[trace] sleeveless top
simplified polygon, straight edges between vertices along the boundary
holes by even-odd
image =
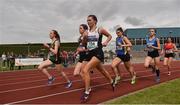
[[[116,40],[116,54],[119,55],[125,55],[126,53],[125,48],[121,46],[121,45],[125,44],[123,42],[123,38],[124,36],[120,37],[117,37]]]
[[[78,40],[79,46],[78,47],[85,49],[86,47],[87,46],[83,45],[83,36],[80,36]]]
[[[155,37],[151,40],[150,41],[148,37],[146,40],[146,46],[148,50],[148,52],[152,52],[158,49],[151,48],[148,46],[151,46],[158,47],[157,42],[157,38]]]
[[[173,52],[173,47],[174,49],[173,43],[165,43],[164,48],[166,54],[174,53]]]
[[[59,47],[58,46],[58,50],[57,54],[54,54],[54,53],[50,51],[49,54],[50,57],[55,57],[57,59],[60,55]],[[55,48],[55,44],[56,42],[60,43],[60,41],[58,40],[56,40],[52,42],[50,46],[50,47],[54,49]]]
[[[102,40],[102,36],[103,35],[99,34],[98,29],[97,27],[96,30],[93,32],[88,31],[88,35],[87,44],[87,49],[92,50],[98,48],[102,48],[102,42],[101,44]]]

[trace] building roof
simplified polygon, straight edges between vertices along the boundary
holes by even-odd
[[[180,37],[180,27],[170,27],[166,28],[156,28],[157,32],[157,37]],[[136,28],[134,29],[127,29],[125,30],[125,34],[130,38],[145,38],[148,34],[148,29],[150,28]]]

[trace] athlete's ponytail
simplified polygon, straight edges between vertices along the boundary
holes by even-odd
[[[55,38],[59,40],[60,43],[60,37],[59,33],[55,30],[51,30],[54,32],[55,36]]]

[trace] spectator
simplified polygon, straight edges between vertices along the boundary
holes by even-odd
[[[11,53],[7,52],[7,66],[9,69],[10,65],[10,54]]]
[[[3,52],[2,57],[1,55],[3,62],[3,66],[2,64],[3,68],[7,65],[6,64],[7,58],[5,52]]]
[[[20,59],[23,58],[23,55],[19,54],[18,58]],[[18,66],[18,70],[22,69],[21,68],[21,66]]]
[[[10,58],[10,70],[14,70],[15,61],[15,57],[13,52],[11,52],[11,54],[9,58]]]

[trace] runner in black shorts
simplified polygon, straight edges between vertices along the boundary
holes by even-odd
[[[49,35],[52,40],[51,46],[49,46],[49,45],[45,43],[44,46],[45,47],[48,49],[49,49],[49,59],[46,60],[41,63],[38,67],[39,70],[43,70],[42,71],[48,78],[48,85],[52,84],[52,82],[53,82],[55,78],[51,75],[48,73],[47,68],[49,66],[53,64],[57,65],[56,66],[56,68],[66,80],[67,81],[66,88],[70,88],[72,84],[72,83],[68,78],[64,72],[62,70],[61,60],[59,51],[60,43],[60,38],[58,32],[55,30],[51,30]]]
[[[111,39],[112,37],[105,29],[101,28],[97,28],[97,25],[96,27],[98,20],[97,22],[97,17],[94,15],[90,15],[87,17],[87,21],[89,28],[89,29],[87,37],[87,47],[88,51],[87,54],[87,58],[84,60],[88,61],[86,65],[83,68],[83,73],[85,85],[85,93],[84,91],[82,98],[81,96],[82,101],[87,101],[89,97],[90,91],[89,92],[90,86],[90,77],[89,73],[90,69],[95,68],[101,72],[109,81],[114,90],[115,85],[113,80],[110,75],[105,69],[102,64],[102,63],[104,60],[104,54],[102,48],[102,47],[107,45]],[[107,38],[106,41],[102,43],[102,37],[104,34]]]
[[[130,61],[130,55],[128,50],[128,48],[129,50],[132,45],[128,38],[122,34],[124,33],[122,28],[121,27],[117,29],[116,32],[117,36],[116,41],[116,51],[117,57],[113,59],[111,66],[115,74],[115,83],[117,84],[120,79],[120,71],[118,67],[118,65],[122,62],[124,62],[124,64],[126,68],[129,72],[130,73],[132,78],[131,80],[131,84],[135,84],[136,74]]]
[[[81,24],[79,28],[79,32],[81,36],[80,36],[78,41],[79,45],[76,52],[76,55],[79,54],[79,60],[77,64],[76,65],[74,72],[74,76],[78,75],[82,75],[80,76],[83,77],[82,74],[81,70],[82,68],[82,63],[86,57],[86,42],[84,37],[86,33],[87,35],[88,27],[86,24]]]
[[[171,75],[171,69],[170,71],[171,67],[171,63],[173,59],[175,52],[176,51],[177,51],[176,45],[172,42],[171,38],[169,37],[164,45],[164,46],[162,50],[161,54],[165,54],[164,59],[164,63],[163,61],[164,66],[167,66],[168,70],[168,75]]]
[[[156,36],[156,29],[152,28],[150,29],[149,30],[149,36],[150,37],[146,38],[146,47],[145,51],[147,51],[147,58],[146,56],[144,66],[147,68],[152,68],[153,72],[156,72],[156,82],[159,82],[160,80],[160,71],[158,65],[159,67],[160,57],[159,59],[159,54],[158,50],[162,49],[161,48],[160,46],[160,42],[159,40]],[[152,61],[153,59],[154,61],[154,66],[150,65],[150,64]]]

